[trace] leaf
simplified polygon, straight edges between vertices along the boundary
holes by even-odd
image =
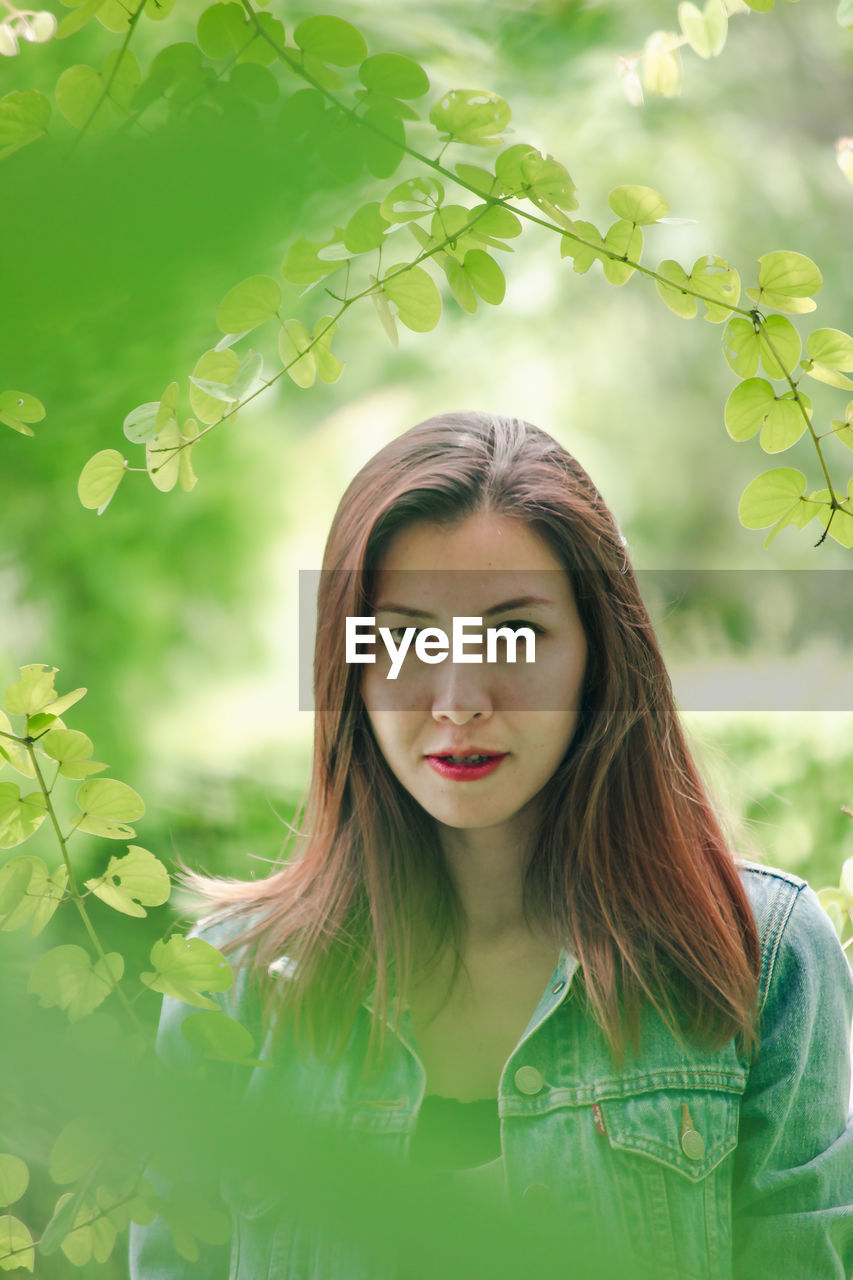
[[[227,389],[239,370],[241,362],[237,353],[230,349],[218,350],[213,349],[206,352],[199,358],[190,377],[190,403],[194,413],[203,422],[209,425],[219,420],[223,414],[225,405],[233,402],[228,391],[222,391],[215,396],[206,391],[199,384],[215,384]]]
[[[391,225],[400,224],[423,216],[442,204],[444,197],[444,188],[437,180],[428,177],[410,179],[395,186],[383,199],[379,208],[380,215]]]
[[[26,1163],[20,1157],[6,1153],[0,1153],[0,1206],[6,1207],[14,1203],[23,1196],[29,1184],[29,1171]]]
[[[30,923],[30,938],[36,938],[50,920],[62,900],[68,883],[68,874],[65,864],[60,864],[44,883],[40,882],[38,890],[34,892],[31,880],[29,892],[34,894],[36,900]]]
[[[228,57],[245,46],[250,34],[249,24],[241,5],[236,3],[215,3],[202,13],[197,23],[197,39],[199,48],[209,57],[217,60]]]
[[[775,0],[743,0],[748,8],[757,12],[767,12],[771,11],[775,4]]]
[[[619,257],[638,261],[641,255],[643,238],[641,228],[627,221],[621,220],[612,225],[606,234],[604,242],[605,247],[617,253]],[[635,267],[628,262],[606,257],[602,255],[601,259],[603,271],[606,279],[615,286],[624,285],[634,272]]]
[[[0,99],[0,159],[43,136],[46,131],[51,115],[51,106],[47,97],[36,89],[12,91]]]
[[[699,292],[706,295],[704,319],[711,323],[720,323],[729,318],[732,308],[737,305],[740,297],[741,285],[739,273],[720,257],[708,255],[698,258],[691,269],[690,280]],[[708,294],[719,302],[707,301]]]
[[[586,243],[580,243],[576,240],[566,236],[562,236],[560,252],[562,257],[573,257],[573,270],[580,275],[587,272],[595,261],[601,258],[600,247],[603,247],[604,241],[596,227],[589,222],[580,220],[573,223],[572,231]]]
[[[103,1123],[96,1116],[80,1115],[68,1122],[60,1132],[51,1150],[49,1160],[49,1170],[52,1180],[59,1185],[76,1182],[97,1167],[110,1152],[112,1145],[112,1140]]]
[[[37,859],[28,857],[19,857],[10,860],[4,867],[0,868],[0,927],[5,931],[10,931],[18,927],[30,917],[27,911],[21,912],[21,906],[26,903],[27,892]]]
[[[153,484],[162,492],[170,492],[178,482],[181,436],[177,422],[173,418],[154,439],[146,443],[146,467]]]
[[[801,340],[799,334],[790,321],[783,316],[771,314],[762,324],[758,337],[758,344],[762,363],[765,370],[771,378],[780,378],[794,369],[801,354]]]
[[[0,1270],[24,1269],[33,1272],[35,1255],[31,1233],[22,1221],[12,1215],[1,1215],[0,1220]]]
[[[381,214],[379,202],[374,201],[363,206],[351,216],[344,231],[343,243],[348,252],[358,254],[378,248],[382,243],[390,224]]]
[[[75,1022],[97,1008],[109,995],[124,973],[124,959],[119,953],[110,953],[93,965],[90,956],[83,948],[73,945],[63,945],[54,948],[40,957],[31,972],[28,984],[28,993],[38,996],[41,1007],[58,1007],[67,1011],[70,1022]]]
[[[644,46],[642,58],[643,70],[643,84],[647,92],[657,94],[666,98],[672,98],[680,94],[682,75],[680,57],[678,51],[678,37],[672,33],[657,31],[650,35]]]
[[[41,421],[45,415],[45,409],[41,402],[35,397],[23,392],[8,390],[0,394],[0,420],[15,431],[28,436],[33,436],[33,432],[28,423]]]
[[[473,237],[486,239],[490,241],[514,238],[521,234],[522,228],[519,218],[507,208],[499,205],[478,205],[470,211],[470,216],[477,216],[477,223],[470,233]],[[500,245],[501,249],[509,246]]]
[[[151,961],[155,971],[140,974],[141,981],[153,990],[203,1008],[216,1010],[218,1006],[203,993],[226,991],[233,983],[233,974],[230,964],[213,946],[199,938],[173,937],[168,942],[157,941],[151,949]]]
[[[108,0],[88,0],[77,8],[72,13],[67,15],[59,24],[56,34],[56,39],[64,39],[80,30],[92,20],[106,4]]]
[[[367,46],[363,36],[352,24],[336,16],[318,15],[307,19],[298,24],[294,32],[294,41],[299,48],[324,62],[346,67],[361,63],[367,55]]]
[[[776,468],[760,475],[750,482],[742,493],[739,504],[739,520],[744,527],[752,529],[765,528],[788,514],[799,502],[805,490],[806,484],[805,477],[800,471],[789,468]]]
[[[254,1040],[248,1030],[239,1022],[221,1012],[204,1010],[187,1016],[181,1023],[181,1032],[186,1039],[203,1057],[217,1061],[246,1062],[254,1052]]]
[[[404,124],[397,113],[386,109],[372,107],[362,116],[362,134],[360,141],[364,162],[368,170],[375,177],[384,178],[390,176],[399,167],[404,155],[406,140]]]
[[[831,328],[817,329],[809,335],[806,344],[806,350],[811,359],[832,369],[847,371],[853,371],[853,337],[845,332]]]
[[[496,176],[507,194],[522,196],[530,199],[539,207],[561,221],[560,211],[577,209],[574,183],[564,166],[549,155],[544,156],[535,148],[523,143],[508,148],[498,156],[496,163]]]
[[[0,829],[0,848],[10,848],[26,841],[41,825],[46,815],[45,801],[41,792],[34,792],[19,799],[13,812],[7,816]],[[11,784],[0,784],[4,786]]]
[[[75,65],[63,71],[56,83],[55,93],[57,106],[64,117],[75,129],[80,130],[86,125],[89,132],[98,132],[109,126],[115,114],[110,100],[103,96],[104,82],[100,74],[93,68],[87,65]],[[60,34],[66,18],[60,26]]]
[[[77,791],[76,801],[84,815],[104,818],[115,821],[131,821],[142,817],[145,811],[145,806],[140,796],[128,785],[113,779],[96,779],[84,783]]]
[[[815,263],[804,255],[789,251],[775,251],[759,258],[759,290],[747,290],[747,294],[760,305],[769,305],[781,311],[801,313],[813,310],[816,306],[810,299],[822,286],[822,275]]]
[[[39,747],[52,759],[60,763],[60,772],[64,772],[62,766],[69,763],[92,762],[91,757],[94,749],[91,739],[85,734],[79,731],[64,729],[51,729],[39,739]],[[106,767],[105,765],[96,765],[96,769]]]
[[[60,865],[49,877],[46,865],[41,858],[25,855],[11,859],[0,871],[0,927],[5,931],[13,931],[29,923],[32,939],[38,935],[52,916],[63,896],[68,877],[65,865]]]
[[[244,357],[228,389],[232,401],[242,401],[258,388],[258,384],[263,380],[263,357],[261,353],[249,350]]]
[[[656,288],[663,301],[675,314],[683,318],[694,318],[697,311],[697,301],[695,297],[678,287],[689,284],[689,277],[679,263],[673,260],[664,260],[657,268],[658,273],[673,283],[667,284],[660,280],[656,280]]]
[[[853,548],[853,476],[848,484],[846,504],[845,510],[837,508],[833,511],[827,506],[822,506],[819,511],[819,518],[824,527],[828,529],[828,535],[847,549]],[[813,496],[830,500],[827,490],[818,495]]]
[[[193,446],[189,445],[181,450],[179,457],[179,481],[183,491],[188,492],[192,490],[197,482],[197,478],[193,469],[192,458]],[[182,439],[191,441],[197,438],[199,434],[199,428],[194,419],[188,418],[185,423],[182,432]]]
[[[146,402],[131,411],[126,417],[123,424],[123,430],[126,437],[133,443],[140,444],[152,439],[156,434],[156,425],[160,402]]]
[[[504,299],[506,287],[504,275],[498,263],[489,255],[480,249],[472,249],[466,253],[463,262],[464,272],[476,292],[484,301],[493,305],[499,305]]]
[[[78,496],[81,503],[86,509],[97,509],[100,515],[113,497],[125,473],[127,465],[126,461],[119,452],[113,449],[99,451],[86,463],[78,481]]]
[[[29,755],[23,746],[19,743],[0,735],[0,762],[4,759],[18,772],[29,778],[35,777],[35,769]],[[0,729],[6,733],[12,733],[12,725],[4,713],[0,710]],[[3,821],[0,817],[0,826]],[[2,786],[11,784],[0,784]]]
[[[767,453],[781,452],[790,447],[799,440],[807,426],[807,420],[795,398],[793,392],[788,392],[778,397],[774,397],[774,402],[769,411],[761,431],[760,441],[761,447]],[[811,413],[811,402],[800,392],[800,396],[809,417]]]
[[[395,318],[392,312],[387,298],[378,283],[375,276],[370,275],[370,282],[378,287],[369,294],[376,310],[381,324],[393,346],[397,347],[399,341]]]
[[[759,430],[776,399],[772,385],[763,378],[752,377],[741,383],[735,388],[729,397],[725,409],[725,425],[730,436],[736,441],[744,441],[755,435]]]
[[[358,69],[359,80],[369,89],[390,95],[396,98],[415,99],[422,96],[429,90],[429,80],[427,74],[419,64],[411,59],[402,55],[390,53],[383,53],[367,57]]]
[[[608,202],[612,211],[621,219],[640,225],[652,224],[668,214],[669,206],[662,196],[652,189],[644,186],[623,185],[615,188],[609,193]]]
[[[502,185],[494,174],[481,167],[468,164],[461,163],[456,165],[456,172],[461,182],[481,195],[488,196],[500,196],[503,192]]]
[[[279,353],[286,372],[296,385],[304,389],[311,387],[315,381],[317,369],[313,351],[309,350],[313,339],[299,319],[288,319],[282,326],[278,340]]]
[[[491,146],[500,143],[500,136],[509,123],[511,116],[511,108],[499,95],[476,90],[450,90],[435,103],[429,114],[429,120],[440,133],[449,140],[483,146]]]
[[[853,381],[844,374],[829,366],[805,359],[801,364],[807,374],[814,379],[824,383],[845,390],[853,389]]]
[[[678,11],[679,24],[689,44],[698,55],[705,59],[718,55],[725,45],[728,28],[728,14],[722,0],[708,0],[702,12],[692,4],[687,2],[679,4]]]
[[[272,278],[260,274],[248,278],[231,289],[225,297],[217,310],[216,323],[222,333],[245,332],[251,330],[275,316],[282,300],[280,287]]]
[[[400,264],[391,268],[381,281],[383,292],[397,307],[397,318],[410,329],[416,332],[427,332],[438,324],[441,313],[441,296],[435,283],[422,267]]]
[[[166,867],[150,852],[132,844],[124,857],[112,856],[102,877],[86,880],[86,887],[109,906],[124,914],[137,917],[148,916],[144,906],[157,906],[167,902],[171,889],[171,881]]]
[[[318,251],[334,241],[311,242],[302,236],[288,249],[282,264],[281,271],[284,278],[290,282],[299,285],[312,284],[339,269],[340,263],[321,260],[318,256]]]

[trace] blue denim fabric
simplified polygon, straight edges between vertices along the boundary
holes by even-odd
[[[751,1061],[731,1042],[715,1052],[678,1043],[650,1007],[643,1014],[640,1051],[617,1068],[600,1030],[579,1001],[570,998],[576,962],[566,951],[500,1077],[499,1110],[509,1205],[534,1208],[551,1227],[575,1221],[600,1225],[603,1240],[627,1241],[631,1280],[850,1280],[853,1275],[853,1129],[848,1118],[853,977],[828,920],[804,880],[771,868],[743,862],[741,870],[761,941],[760,1049]],[[230,1257],[210,1251],[195,1265],[179,1258],[161,1221],[131,1230],[131,1280],[225,1280],[386,1280],[378,1264],[349,1255],[334,1240],[310,1239],[291,1226],[275,1189],[267,1195],[249,1181],[224,1190],[234,1218]],[[277,1049],[274,1069],[253,1071],[248,1089],[259,1098],[285,1095],[299,1100],[300,1107],[364,1134],[380,1149],[404,1158],[426,1084],[407,1014],[381,1074],[362,1084],[358,1073],[367,1042],[368,1010],[361,1009],[348,1053],[334,1069]],[[189,1008],[166,998],[161,1022],[160,1051],[172,1058],[187,1051],[178,1027]],[[251,994],[244,975],[222,1000],[223,1008],[243,1020],[250,1015]],[[223,940],[222,924],[203,932],[214,944]],[[566,1254],[565,1280],[578,1274],[572,1254]]]

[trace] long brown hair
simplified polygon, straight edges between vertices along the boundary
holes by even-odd
[[[589,650],[577,726],[562,763],[540,794],[539,820],[526,867],[523,902],[579,960],[584,996],[618,1058],[637,1040],[641,1005],[652,1001],[674,1033],[718,1045],[737,1035],[752,1041],[759,957],[756,927],[733,859],[684,739],[666,670],[617,525],[580,463],[544,431],[517,419],[476,413],[456,413],[430,418],[389,443],[362,468],[343,495],[329,533],[320,581],[314,667],[316,713],[312,776],[301,818],[301,849],[278,870],[259,883],[190,877],[216,906],[247,919],[241,936],[261,974],[281,955],[290,956],[292,978],[277,993],[313,1042],[320,1032],[344,1045],[361,1001],[372,993],[371,1045],[384,1040],[385,1019],[398,1016],[409,980],[451,946],[458,956],[465,921],[438,842],[435,823],[392,775],[375,741],[359,692],[361,669],[342,661],[343,618],[363,614],[369,603],[371,576],[392,535],[414,520],[453,522],[484,511],[520,520],[541,535],[569,574]]]

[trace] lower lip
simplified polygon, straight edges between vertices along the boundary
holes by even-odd
[[[479,764],[467,764],[453,763],[442,757],[432,756],[425,757],[434,770],[443,777],[457,781],[471,781],[480,779],[494,772],[506,757],[506,755],[492,756]]]

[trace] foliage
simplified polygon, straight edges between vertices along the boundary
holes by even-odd
[[[743,381],[727,407],[726,428],[738,441],[757,436],[764,452],[784,452],[806,434],[814,449],[822,487],[794,468],[774,468],[756,477],[742,494],[738,515],[747,529],[769,528],[765,546],[787,525],[822,524],[821,543],[828,535],[847,549],[853,546],[853,474],[846,482],[830,474],[825,437],[851,444],[849,410],[818,431],[801,379],[807,376],[842,391],[851,386],[853,338],[839,330],[820,327],[803,336],[792,319],[812,313],[823,278],[816,264],[799,252],[774,250],[760,256],[756,281],[741,306],[741,273],[720,255],[704,253],[689,270],[670,258],[651,268],[642,262],[643,229],[668,217],[667,201],[648,187],[624,183],[609,193],[616,221],[601,231],[590,221],[568,217],[578,208],[574,184],[563,163],[524,142],[503,147],[512,109],[500,95],[477,89],[450,89],[432,102],[425,121],[418,107],[430,88],[427,72],[416,60],[396,53],[369,53],[366,37],[351,23],[333,15],[311,16],[288,31],[278,19],[247,1],[212,5],[199,17],[195,39],[164,47],[144,74],[129,46],[139,19],[167,20],[171,6],[142,0],[130,17],[110,0],[86,0],[61,21],[56,38],[64,39],[95,19],[124,37],[99,68],[83,65],[65,68],[56,85],[56,107],[71,132],[72,153],[89,131],[159,127],[186,114],[278,111],[278,126],[302,136],[340,186],[361,182],[364,172],[380,186],[319,241],[298,234],[285,253],[279,277],[256,273],[230,287],[216,314],[221,340],[197,359],[182,407],[181,385],[173,380],[160,398],[132,408],[123,421],[126,439],[144,449],[144,465],[132,466],[117,448],[100,449],[83,468],[77,488],[82,505],[103,513],[127,471],[146,473],[159,491],[195,487],[194,455],[205,439],[286,374],[301,388],[338,379],[344,366],[331,345],[350,310],[369,298],[385,334],[396,345],[399,324],[421,334],[437,326],[444,306],[440,283],[464,312],[503,302],[506,284],[497,255],[512,253],[511,240],[536,226],[551,233],[578,274],[600,262],[605,279],[618,288],[637,273],[655,281],[661,300],[682,319],[702,313],[711,324],[724,323],[723,352],[730,367]],[[679,7],[680,37],[657,31],[643,55],[647,88],[667,94],[677,91],[677,50],[684,43],[705,59],[722,52],[730,14],[746,6],[710,0],[702,11],[687,2]],[[0,139],[9,151],[38,141],[53,114],[49,98],[35,89],[0,100]],[[276,328],[279,370],[269,371],[262,352],[240,345],[268,325]],[[470,163],[470,148],[498,152],[493,163]],[[413,175],[386,185],[405,161]],[[765,13],[773,0],[754,0],[747,8]]]

